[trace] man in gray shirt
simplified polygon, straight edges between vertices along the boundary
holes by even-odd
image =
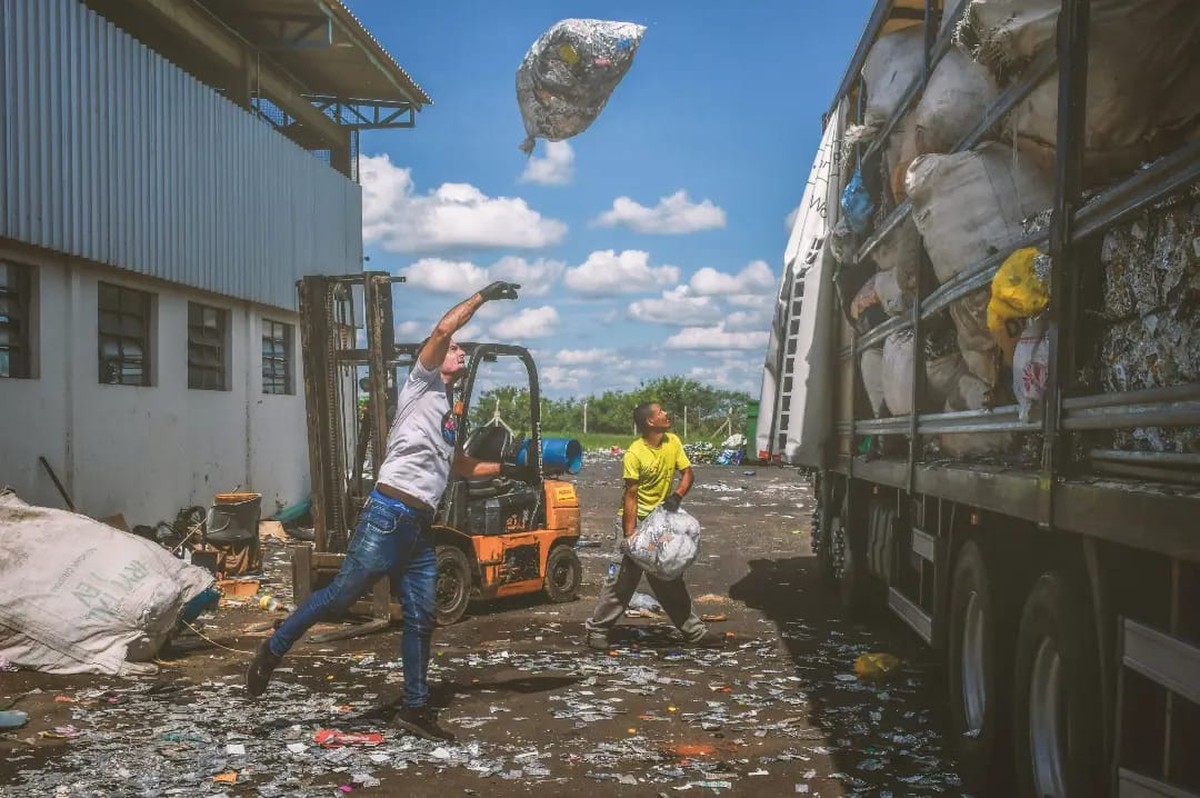
[[[259,649],[247,672],[246,687],[251,696],[262,695],[282,657],[317,621],[339,617],[384,575],[390,576],[393,593],[403,606],[402,658],[404,679],[403,705],[395,721],[405,730],[426,739],[449,740],[454,736],[440,727],[430,706],[427,679],[432,631],[435,624],[436,554],[429,525],[452,472],[459,477],[476,479],[499,475],[528,480],[535,476],[522,466],[481,461],[463,453],[458,437],[452,398],[453,383],[465,372],[466,355],[451,338],[487,300],[516,300],[519,285],[497,281],[462,302],[445,314],[423,345],[398,395],[396,416],[390,431],[377,483],[364,507],[341,568],[331,584],[313,593]]]

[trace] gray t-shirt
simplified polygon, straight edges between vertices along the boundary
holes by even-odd
[[[398,394],[396,415],[387,440],[385,454],[378,481],[414,497],[436,508],[447,485],[457,440],[456,422],[446,387],[438,369],[428,370],[417,360]]]

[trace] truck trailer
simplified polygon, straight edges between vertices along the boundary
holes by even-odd
[[[787,250],[763,381],[756,444],[759,457],[803,466],[817,493],[812,542],[818,565],[850,613],[886,608],[945,659],[950,742],[972,793],[1025,796],[1197,796],[1200,785],[1200,3],[1188,0],[878,0],[831,104]]]

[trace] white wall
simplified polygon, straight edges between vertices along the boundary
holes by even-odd
[[[173,519],[180,507],[210,504],[214,493],[241,489],[263,493],[263,516],[306,497],[309,489],[304,402],[301,378],[297,314],[224,298],[79,260],[12,250],[0,243],[0,259],[36,265],[37,307],[37,364],[34,379],[0,379],[0,484],[11,485],[26,502],[58,507],[65,506],[37,458],[45,455],[81,512],[98,517],[122,513],[131,525]],[[102,280],[150,292],[155,296],[152,334],[150,387],[103,385],[98,381],[97,284]],[[229,317],[228,391],[190,390],[187,386],[187,308],[189,300],[228,310]],[[293,325],[293,395],[264,395],[261,391],[261,323],[263,316]]]

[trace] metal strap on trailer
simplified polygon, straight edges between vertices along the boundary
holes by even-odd
[[[1121,664],[1117,689],[1117,719],[1122,718],[1126,669],[1130,670],[1169,690],[1168,702],[1181,698],[1200,706],[1200,648],[1163,632],[1129,619],[1122,619],[1118,635],[1118,648]],[[1197,794],[1171,785],[1160,780],[1119,767],[1121,746],[1121,723],[1117,724],[1116,747],[1116,795],[1120,798],[1200,798]],[[1169,722],[1164,733],[1165,752],[1162,770],[1169,771],[1171,756],[1171,730]]]

